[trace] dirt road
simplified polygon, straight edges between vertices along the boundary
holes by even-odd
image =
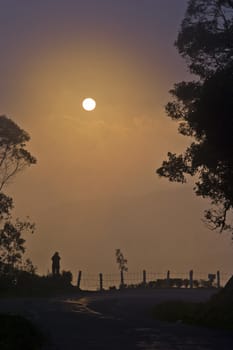
[[[155,290],[153,291],[142,291],[85,294],[69,297],[50,298],[0,299],[0,312],[7,312],[23,314],[37,324],[48,335],[48,343],[43,350],[75,350],[98,349],[129,350],[133,349],[188,350],[233,350],[233,333],[205,329],[183,325],[179,322],[175,324],[162,323],[151,319],[148,312],[153,305],[164,300],[178,299],[200,301],[207,300],[214,291],[204,290],[200,291],[166,290]]]

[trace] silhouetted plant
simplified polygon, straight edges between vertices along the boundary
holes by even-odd
[[[210,282],[212,281],[206,280],[201,279],[199,282],[199,287],[204,288],[209,288],[213,287],[212,283]]]
[[[27,167],[31,165],[36,163],[36,159],[25,149],[26,143],[30,140],[30,136],[14,122],[9,118],[5,116],[0,116],[0,192],[3,188],[3,186],[7,184],[18,173]]]
[[[117,289],[116,286],[111,286],[110,285],[109,290],[114,290],[115,291]]]
[[[185,288],[189,288],[188,287],[190,283],[189,279],[184,279],[183,281],[183,285]]]
[[[197,280],[193,280],[193,286],[194,288],[198,288],[200,285],[200,281]]]
[[[183,285],[183,280],[181,278],[178,278],[174,279],[174,286],[178,288],[181,288]]]
[[[158,175],[168,178],[169,180],[183,183],[187,181],[187,176],[195,176],[196,182],[194,189],[196,195],[211,199],[212,208],[205,211],[205,221],[210,229],[233,230],[227,218],[233,207],[233,159],[232,155],[233,143],[233,119],[232,115],[233,105],[233,0],[190,0],[176,43],[177,48],[182,56],[186,59],[190,72],[197,75],[197,80],[175,84],[174,88],[170,91],[174,99],[166,105],[167,115],[172,119],[179,122],[178,133],[192,138],[192,142],[183,154],[168,153],[168,158],[157,171]]]
[[[22,262],[22,256],[25,251],[25,239],[22,238],[22,233],[25,231],[29,231],[33,232],[34,228],[34,224],[27,222],[22,222],[17,219],[15,225],[8,221],[5,222],[3,227],[0,231],[0,251],[1,261],[5,266],[9,266],[13,270],[20,267]]]
[[[73,277],[71,272],[69,271],[62,271],[61,278],[64,282],[65,285],[71,285],[71,284]]]
[[[121,280],[120,287],[123,288],[125,287],[124,280],[124,272],[128,271],[127,264],[127,259],[124,258],[123,254],[120,249],[116,249],[115,253],[116,255],[116,261],[118,265],[118,267],[120,271],[120,276]]]
[[[23,261],[22,258],[25,251],[25,239],[21,236],[25,231],[32,232],[34,231],[35,225],[26,220],[24,221],[17,219],[13,221],[11,213],[13,207],[13,200],[2,192],[3,188],[15,177],[15,175],[27,167],[36,163],[36,159],[25,149],[27,143],[30,139],[29,135],[10,119],[5,116],[0,116],[0,226],[0,274],[12,273],[22,266]]]
[[[168,279],[157,279],[155,282],[155,287],[158,288],[166,288],[168,287],[167,280]],[[171,286],[170,282],[169,284],[169,288]]]
[[[32,261],[30,259],[26,259],[23,263],[22,266],[22,270],[30,274],[35,275],[37,270],[37,267],[33,265]]]

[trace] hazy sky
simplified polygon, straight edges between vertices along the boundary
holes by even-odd
[[[192,267],[195,271],[214,272],[218,269],[227,272],[231,271],[233,262],[233,248],[229,236],[210,231],[201,223],[202,212],[207,204],[192,193],[193,182],[188,185],[169,184],[166,180],[157,178],[155,171],[166,156],[167,150],[181,152],[189,140],[178,135],[176,124],[165,115],[164,106],[169,100],[169,90],[175,82],[190,78],[184,63],[173,46],[188,0],[0,0],[0,49],[1,53],[0,76],[0,113],[10,116],[31,135],[30,150],[38,159],[37,165],[21,174],[7,190],[15,198],[16,214],[22,216],[29,215],[37,225],[37,232],[27,239],[28,254],[43,274],[50,268],[50,259],[54,251],[59,251],[62,258],[62,268],[71,270],[75,275],[79,269],[91,273],[116,271],[114,251],[120,247],[128,260],[129,271],[139,271],[145,268],[151,271],[189,271]],[[97,100],[97,109],[90,113],[83,111],[80,104],[87,95]]]

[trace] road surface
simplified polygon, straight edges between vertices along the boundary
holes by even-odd
[[[213,290],[140,290],[122,292],[77,294],[76,296],[51,298],[28,298],[0,299],[0,312],[6,312],[22,314],[37,324],[47,335],[48,343],[42,350],[90,350],[94,349],[109,350],[149,350],[153,349],[168,350],[233,350],[233,333],[213,330],[184,325],[180,322],[174,324],[164,323],[150,319],[151,306],[165,300],[174,300],[205,301],[213,294]]]

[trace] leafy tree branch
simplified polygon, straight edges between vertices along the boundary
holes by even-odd
[[[195,194],[211,200],[212,208],[205,211],[205,221],[211,229],[232,230],[232,226],[230,220],[233,207],[233,137],[233,19],[233,1],[221,0],[190,0],[177,40],[175,44],[182,56],[186,59],[190,72],[196,75],[197,79],[193,81],[176,83],[170,92],[173,99],[166,105],[166,111],[168,116],[179,123],[178,131],[181,135],[191,138],[190,146],[180,155],[168,151],[168,158],[157,171],[158,175],[180,183],[185,183],[188,176],[195,176],[196,183],[194,188]]]

